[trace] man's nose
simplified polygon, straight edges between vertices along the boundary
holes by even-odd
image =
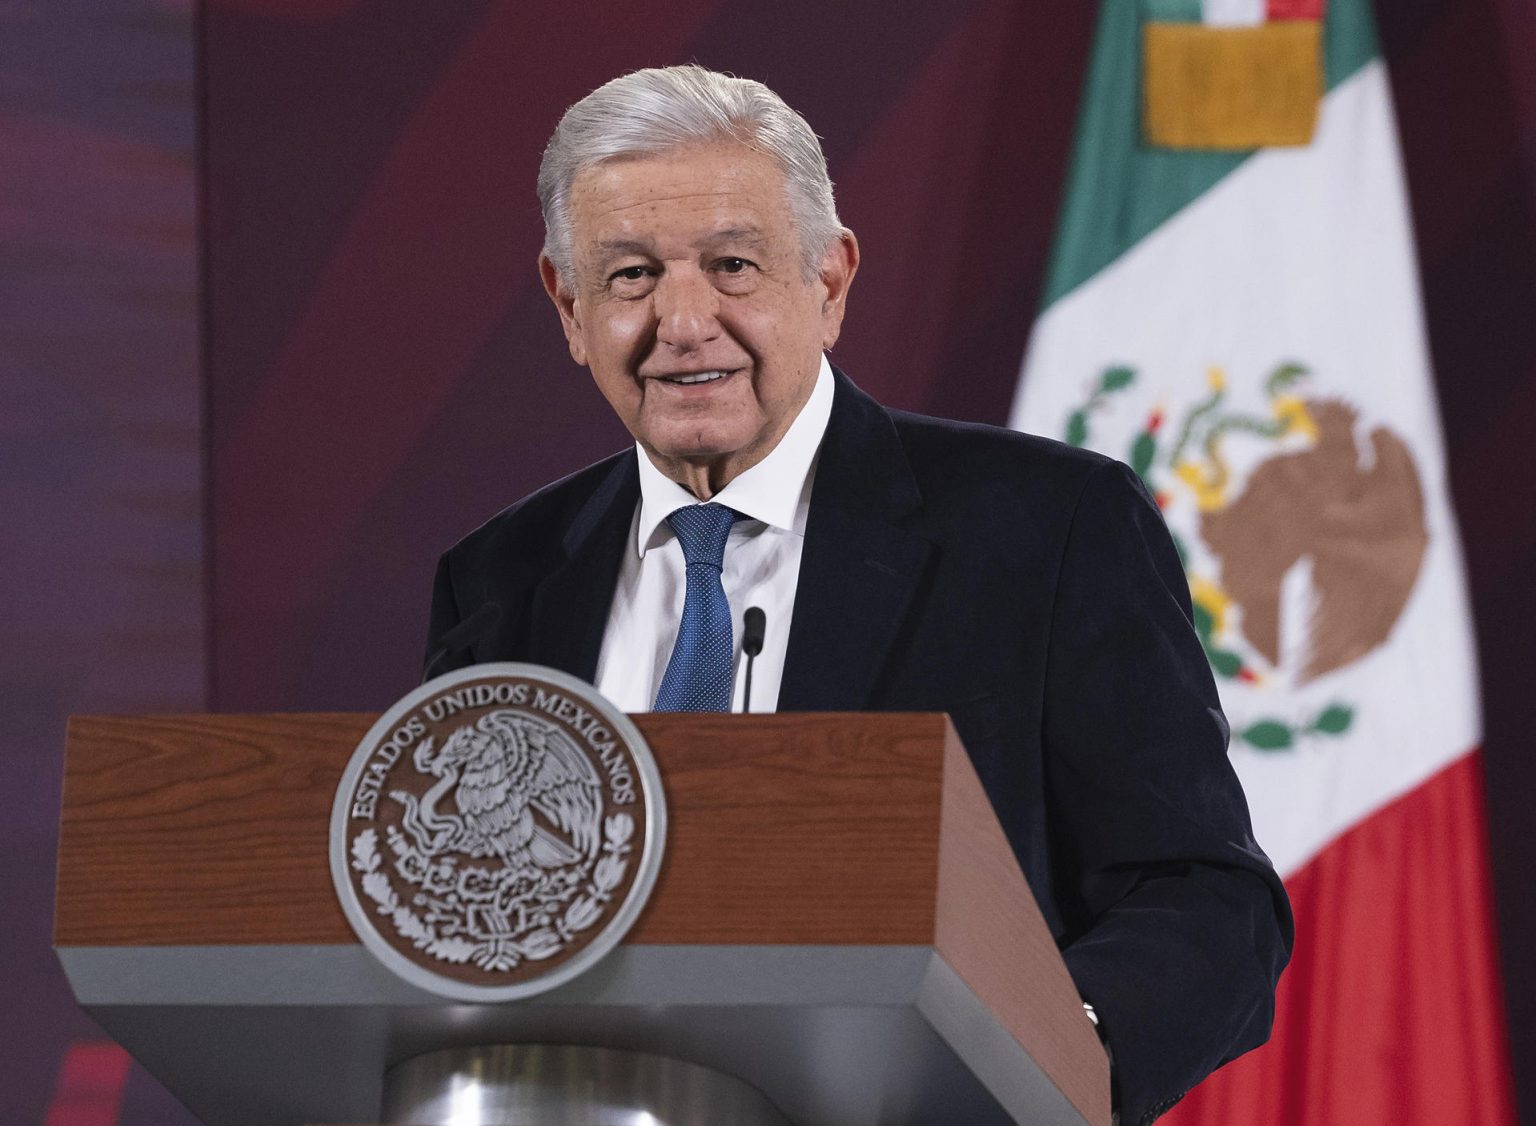
[[[720,335],[719,308],[719,294],[704,274],[696,270],[669,270],[661,276],[653,293],[658,340],[680,352],[692,351]]]

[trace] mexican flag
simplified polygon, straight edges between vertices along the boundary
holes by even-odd
[[[1478,687],[1457,531],[1451,510],[1389,86],[1365,0],[1104,0],[1047,289],[1012,412],[1011,426],[1094,448],[1130,463],[1160,504],[1186,565],[1195,616],[1232,728],[1231,757],[1247,791],[1257,835],[1286,881],[1297,917],[1296,955],[1281,984],[1273,1041],[1217,1073],[1170,1114],[1169,1122],[1240,1126],[1283,1123],[1416,1126],[1514,1122],[1484,836]]]

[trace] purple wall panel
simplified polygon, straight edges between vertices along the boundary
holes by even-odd
[[[193,18],[189,5],[149,0],[70,0],[56,4],[0,7],[0,529],[0,624],[0,713],[5,721],[0,773],[6,815],[0,821],[0,1121],[41,1123],[56,1087],[70,1097],[59,1063],[71,1041],[103,1038],[75,1005],[51,951],[51,906],[65,717],[71,713],[201,709],[205,703],[204,611]],[[174,1123],[178,1111],[141,1073],[130,1081],[128,1112],[143,1121]],[[100,1092],[115,1106],[120,1091]]]

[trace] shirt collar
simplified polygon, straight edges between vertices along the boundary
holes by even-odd
[[[777,445],[760,462],[741,473],[711,499],[753,519],[797,535],[804,536],[816,459],[831,413],[834,387],[830,364],[823,353],[815,385],[807,401]],[[670,528],[663,528],[667,517],[678,509],[698,502],[696,497],[657,469],[643,449],[637,445],[641,499],[638,516],[636,548],[640,556],[670,537]]]

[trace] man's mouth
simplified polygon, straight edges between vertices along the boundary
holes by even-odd
[[[730,375],[733,371],[713,370],[709,371],[672,376],[664,376],[658,377],[664,382],[680,385],[691,385],[707,383],[720,380]]]

